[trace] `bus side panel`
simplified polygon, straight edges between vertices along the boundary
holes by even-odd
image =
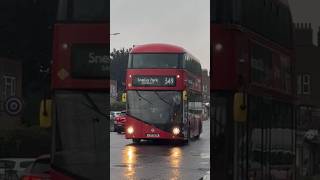
[[[236,65],[234,36],[234,32],[229,28],[225,26],[221,25],[213,24],[215,25],[211,25],[211,46],[213,49],[213,53],[211,61],[212,76],[211,81],[211,90],[230,90],[235,89],[237,84],[236,71]]]
[[[105,45],[109,50],[109,25],[105,23],[99,24],[55,24],[54,35],[53,55],[52,78],[52,88],[57,89],[65,89],[72,88],[85,89],[84,84],[88,84],[88,87],[98,87],[102,89],[106,89],[109,88],[109,83],[105,81],[107,81],[107,74],[105,79],[100,80],[96,80],[88,79],[90,80],[76,79],[71,77],[71,63],[72,53],[71,51],[72,45],[77,44],[93,45],[98,44]]]

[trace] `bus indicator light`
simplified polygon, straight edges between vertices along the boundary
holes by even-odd
[[[219,43],[217,43],[215,47],[215,50],[218,52],[222,51],[223,47],[223,45]]]
[[[68,44],[67,43],[63,43],[62,46],[62,47],[64,50],[68,49]]]

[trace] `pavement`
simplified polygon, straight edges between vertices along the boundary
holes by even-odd
[[[186,145],[175,144],[168,141],[152,142],[154,141],[144,141],[139,144],[133,144],[131,140],[125,139],[123,134],[118,134],[114,132],[110,132],[110,173],[111,171],[110,179],[115,180],[189,180],[210,179],[210,121],[203,121],[203,131],[199,140],[192,140]]]

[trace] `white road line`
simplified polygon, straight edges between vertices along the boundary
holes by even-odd
[[[208,162],[200,162],[200,164],[206,165],[210,163]]]
[[[210,159],[210,154],[208,153],[201,153],[200,155],[202,159]]]
[[[203,180],[209,180],[210,178],[210,171],[207,171],[207,173],[203,178]]]

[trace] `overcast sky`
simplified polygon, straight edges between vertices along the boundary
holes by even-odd
[[[132,47],[132,45],[136,45],[148,43],[168,43],[178,45],[183,47],[200,60],[203,68],[209,69],[210,65],[210,12],[210,0],[111,0],[110,9],[111,10],[110,15],[111,33],[120,33],[119,35],[111,36],[111,50],[114,48],[118,49],[123,47],[126,48]]]
[[[209,69],[210,65],[210,52],[209,48],[210,44],[209,40],[210,32],[209,30],[210,0],[111,0],[111,33],[115,33],[119,32],[120,34],[115,36],[111,36],[111,49],[128,48],[135,44],[136,45],[148,43],[153,43],[157,42],[162,43],[170,43],[182,46],[198,58],[200,59],[203,67]],[[295,22],[309,22],[313,24],[314,34],[318,33],[318,28],[320,24],[320,0],[289,0],[292,12],[293,18]]]

